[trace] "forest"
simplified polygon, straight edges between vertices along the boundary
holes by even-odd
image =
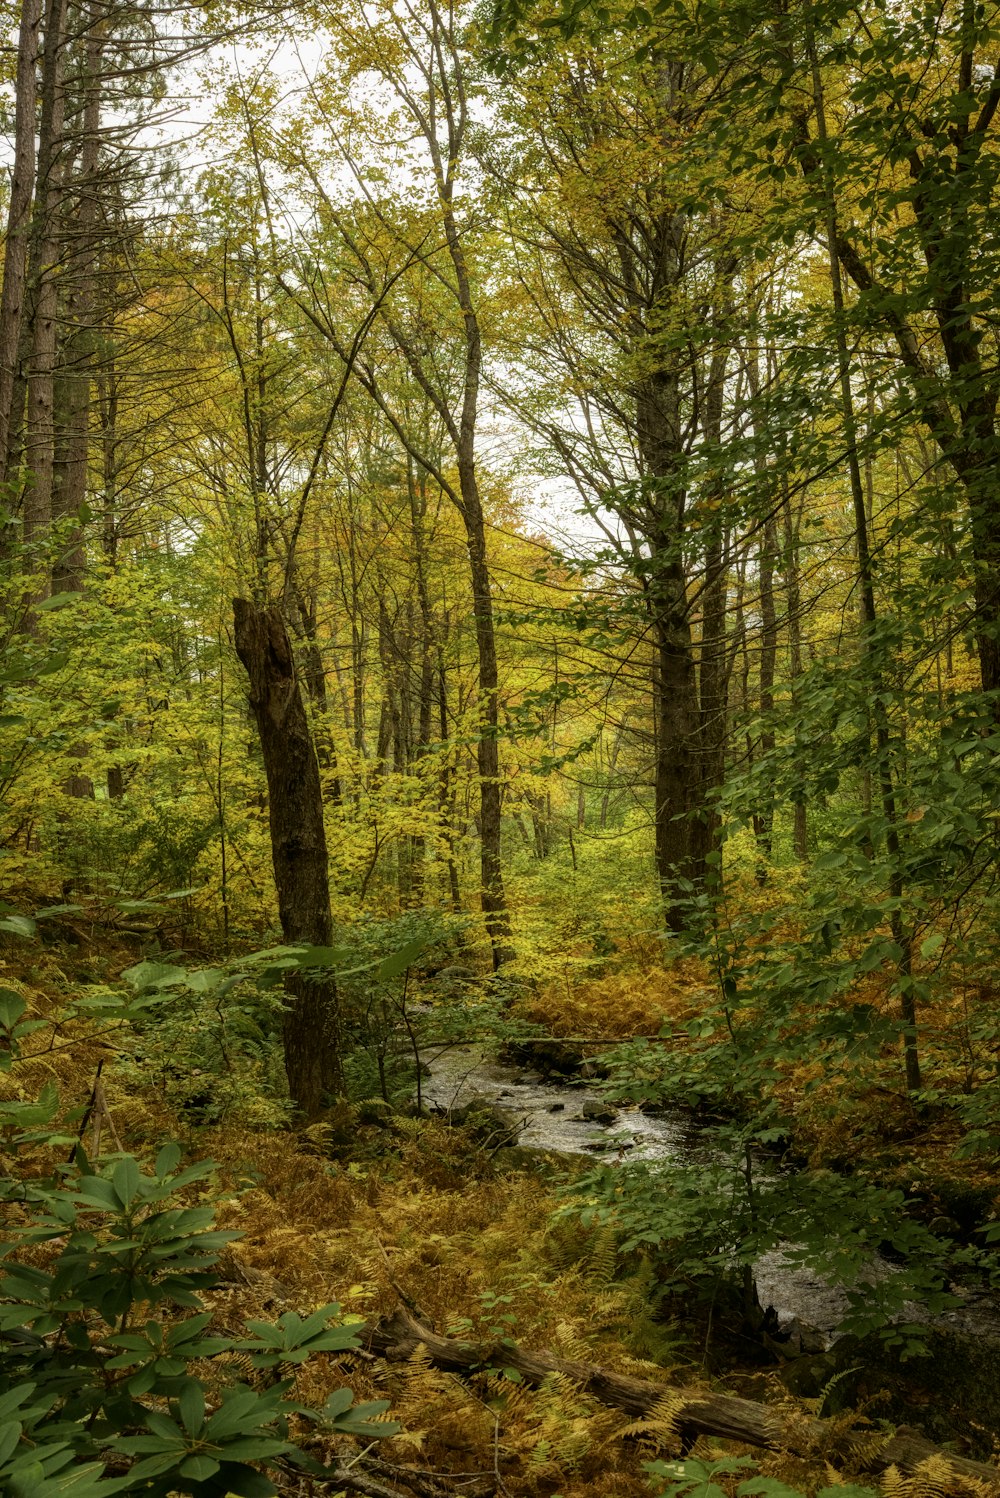
[[[1000,122],[1000,2],[956,0],[9,0],[3,3],[0,396],[0,1493],[14,1498],[201,1495],[205,1498],[945,1498],[1000,1489]]]

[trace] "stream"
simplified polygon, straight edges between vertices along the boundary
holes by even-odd
[[[671,1165],[689,1165],[708,1158],[700,1131],[690,1116],[679,1111],[649,1115],[635,1109],[614,1109],[603,1095],[583,1084],[551,1081],[534,1071],[501,1062],[480,1047],[468,1045],[427,1052],[421,1058],[428,1071],[420,1084],[424,1106],[446,1114],[476,1100],[503,1111],[517,1128],[519,1147],[619,1164],[625,1170],[632,1161],[661,1162],[667,1175]],[[827,1348],[837,1339],[847,1306],[845,1291],[790,1259],[779,1247],[761,1256],[754,1270],[761,1305],[774,1307],[780,1325],[804,1331],[803,1350]],[[968,1295],[964,1306],[934,1317],[917,1304],[907,1305],[908,1319],[982,1341],[1000,1343],[1000,1300],[994,1295]],[[872,1272],[879,1275],[896,1273],[887,1260],[875,1259]]]

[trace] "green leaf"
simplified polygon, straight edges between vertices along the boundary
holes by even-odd
[[[945,934],[941,933],[934,933],[929,936],[921,943],[920,950],[921,957],[925,959],[929,958],[943,946],[946,940]]]
[[[187,1380],[177,1396],[178,1409],[183,1427],[190,1436],[200,1435],[205,1423],[205,1396],[203,1387],[198,1380],[192,1378]]]
[[[739,1484],[736,1490],[738,1498],[802,1498],[801,1492],[776,1479],[768,1477],[759,1477]]]
[[[16,1448],[19,1442],[22,1431],[22,1425],[18,1422],[11,1422],[5,1425],[0,1425],[0,1465],[2,1465]]]
[[[220,1443],[213,1432],[211,1438],[214,1444],[221,1444],[227,1459],[243,1461],[252,1461],[270,1459],[287,1452],[291,1442],[275,1437],[249,1435],[244,1437],[239,1437]]]
[[[81,602],[84,594],[74,591],[63,591],[52,594],[48,597],[38,601],[34,606],[37,612],[46,612],[64,608],[68,606],[77,605]]]
[[[33,937],[36,932],[35,922],[29,918],[18,914],[11,914],[0,919],[0,931],[21,936],[27,938]]]
[[[186,1459],[178,1468],[181,1475],[196,1481],[206,1481],[215,1475],[220,1469],[220,1462],[205,1454],[194,1454]]]
[[[380,982],[387,982],[403,973],[424,951],[428,943],[426,938],[417,938],[383,960],[380,964],[378,970],[378,977]]]
[[[234,1435],[245,1425],[247,1418],[264,1403],[256,1392],[242,1388],[237,1391],[223,1396],[222,1403],[209,1419],[206,1429],[207,1438],[216,1443],[226,1440],[229,1436]]]
[[[112,1184],[122,1206],[127,1208],[134,1200],[140,1189],[142,1178],[138,1164],[133,1157],[126,1157],[115,1166],[112,1176]]]
[[[341,947],[308,946],[300,950],[296,955],[296,964],[303,969],[315,968],[332,968],[349,960],[352,955],[350,949]]]
[[[124,971],[121,975],[129,985],[138,992],[148,988],[157,988],[174,985],[186,982],[188,975],[185,969],[172,965],[159,964],[149,961],[144,961]]]
[[[161,1148],[156,1157],[154,1168],[155,1176],[161,1179],[171,1174],[176,1168],[182,1157],[182,1150],[178,1144],[171,1142]]]
[[[106,1210],[117,1212],[121,1206],[120,1198],[111,1182],[101,1177],[93,1176],[84,1176],[78,1181],[76,1195],[84,1203]]]
[[[21,995],[10,989],[0,988],[0,1026],[8,1030],[12,1029],[17,1022],[26,1011],[27,1007],[26,1001]]]
[[[323,1407],[323,1414],[325,1418],[333,1419],[346,1411],[352,1406],[354,1397],[352,1388],[345,1386],[331,1392]]]
[[[186,987],[193,992],[200,993],[209,993],[214,991],[225,977],[224,969],[216,968],[207,968],[193,971],[187,975]]]

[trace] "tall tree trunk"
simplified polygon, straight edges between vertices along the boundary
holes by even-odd
[[[728,678],[726,652],[726,614],[729,540],[721,521],[723,486],[721,477],[713,484],[715,507],[705,525],[704,578],[702,593],[702,621],[698,676],[698,705],[700,717],[699,792],[692,828],[693,864],[705,874],[709,869],[709,855],[718,850],[720,825],[716,796],[724,777],[728,721]],[[706,441],[721,450],[724,393],[728,352],[725,348],[712,356],[705,401],[703,430]]]
[[[286,943],[330,947],[332,932],[327,849],[319,768],[288,635],[279,609],[238,598],[233,601],[236,651],[249,676],[249,701],[256,723],[267,777],[272,860],[283,936]],[[336,985],[332,977],[320,982],[307,981],[299,972],[286,977],[288,1004],[283,1029],[285,1063],[291,1097],[307,1122],[320,1116],[327,1095],[343,1092]]]
[[[680,390],[675,372],[659,369],[641,382],[636,393],[636,428],[650,492],[646,518],[650,555],[646,597],[655,639],[654,706],[655,859],[666,928],[676,932],[683,929],[688,918],[690,892],[704,874],[703,851],[693,830],[693,820],[701,810],[701,722],[685,570],[681,545],[686,497],[680,486],[684,459],[680,436]]]
[[[828,151],[824,93],[810,17],[807,44],[811,66],[817,134],[825,153],[826,224],[829,268],[835,325],[835,340],[848,471],[853,502],[863,628],[861,645],[871,673],[872,705],[877,751],[877,770],[882,803],[889,870],[889,892],[894,902],[889,924],[901,954],[897,963],[897,981],[900,999],[905,1074],[908,1091],[918,1091],[921,1085],[916,1006],[912,982],[912,931],[905,926],[901,907],[904,890],[899,821],[893,778],[893,752],[877,653],[877,618],[867,512],[858,448],[858,437],[846,330],[841,261],[838,254],[838,202],[832,160]]]
[[[431,740],[435,686],[435,669],[434,652],[435,634],[433,613],[427,577],[427,553],[425,527],[427,505],[425,472],[418,470],[411,455],[407,454],[407,479],[416,592],[420,621],[420,643],[416,737],[414,748],[415,767],[421,778],[424,798],[430,791],[421,762],[426,759]],[[421,831],[411,836],[411,899],[417,907],[423,902],[425,881],[426,837]]]
[[[35,119],[37,103],[37,68],[42,0],[23,0],[19,30],[15,104],[15,129],[14,156],[4,253],[3,286],[0,295],[0,483],[7,480],[10,467],[9,445],[17,363],[24,317],[32,205],[35,183]]]
[[[95,349],[95,277],[98,249],[98,208],[103,185],[99,176],[102,87],[101,68],[108,20],[91,4],[88,15],[89,30],[82,46],[79,119],[79,166],[71,187],[76,188],[69,206],[71,222],[63,225],[62,236],[70,252],[66,275],[69,286],[62,315],[67,329],[60,381],[60,435],[53,478],[52,519],[68,523],[60,554],[53,564],[54,591],[82,591],[84,586],[83,532],[79,517],[86,495],[88,465],[92,367]]]
[[[25,458],[30,474],[23,505],[23,538],[30,544],[46,536],[51,524],[55,437],[55,380],[58,346],[58,278],[60,249],[59,222],[62,203],[65,143],[65,106],[64,61],[67,0],[48,0],[45,15],[41,112],[38,160],[38,175],[33,226],[31,354],[27,380],[27,441]]]
[[[456,300],[462,317],[465,342],[462,400],[455,445],[461,501],[460,509],[466,532],[477,642],[480,728],[477,745],[477,766],[480,784],[480,816],[482,908],[495,970],[514,956],[510,943],[510,926],[501,863],[502,800],[499,761],[499,685],[491,587],[484,518],[478,481],[475,445],[482,366],[481,330],[459,222],[454,205],[454,181],[462,155],[466,122],[465,81],[461,76],[461,62],[453,44],[451,21],[432,0],[431,13],[435,52],[431,78],[438,65],[436,55],[446,48],[458,78],[455,96],[450,82],[441,97],[448,133],[448,159],[444,159],[436,130],[424,131],[434,166],[441,203],[444,236],[455,279]]]
[[[480,726],[477,744],[477,768],[480,784],[481,896],[483,914],[490,942],[494,970],[511,957],[510,930],[501,866],[501,789],[499,755],[498,671],[492,609],[492,592],[486,553],[484,522],[477,489],[474,504],[470,510],[469,477],[467,472],[463,493],[477,642]]]
[[[801,508],[804,503],[804,494],[801,501],[798,520],[793,517],[787,474],[782,473],[782,500],[783,566],[788,615],[789,663],[792,691],[793,716],[797,714],[797,698],[800,688],[800,679],[803,673],[800,577],[798,555]],[[800,792],[793,802],[793,849],[798,862],[805,863],[808,859],[808,813],[804,795]]]
[[[452,909],[458,915],[463,910],[455,848],[456,789],[455,785],[456,773],[450,741],[450,729],[446,670],[444,656],[444,641],[440,639],[437,648],[437,670],[439,725],[441,752],[438,812],[446,846],[449,889]],[[448,623],[446,614],[444,626],[446,632]]]
[[[776,535],[774,519],[768,515],[761,532],[758,562],[761,622],[759,673],[759,704],[763,725],[760,738],[760,750],[765,759],[774,752],[776,739],[773,723],[775,674],[777,650],[777,625],[773,583],[776,552]],[[765,882],[773,852],[774,794],[769,777],[762,788],[755,828],[761,860],[758,870],[758,882]]]

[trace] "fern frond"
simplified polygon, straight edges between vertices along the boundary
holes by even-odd
[[[822,1415],[828,1396],[836,1386],[851,1375],[860,1371],[860,1364],[838,1370],[831,1377],[823,1386],[817,1396],[808,1398],[803,1398],[799,1401],[805,1408],[818,1417]]]
[[[685,1397],[675,1392],[671,1391],[664,1394],[644,1417],[618,1430],[618,1435],[622,1437],[643,1435],[656,1437],[660,1444],[680,1444],[681,1420],[686,1403]]]
[[[614,1277],[618,1263],[618,1234],[614,1226],[606,1226],[599,1231],[590,1258],[590,1276],[599,1283],[605,1285],[609,1284]]]

